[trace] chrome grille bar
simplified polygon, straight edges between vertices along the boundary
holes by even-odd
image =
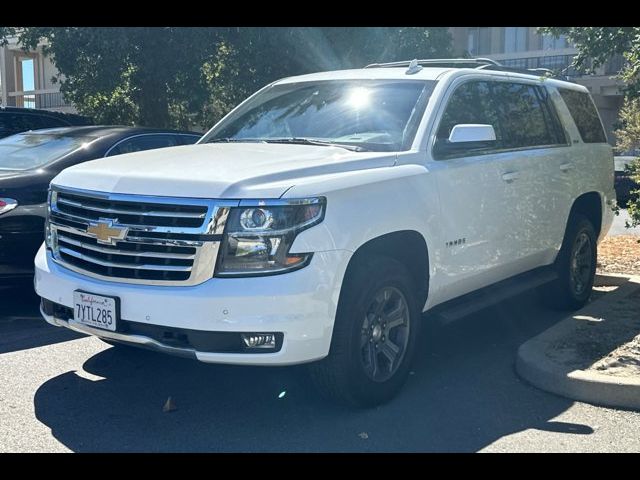
[[[64,247],[59,247],[59,252],[89,262],[108,267],[125,268],[143,270],[168,271],[173,271],[188,272],[192,270],[190,266],[179,267],[166,265],[145,265],[147,264],[140,265],[107,261],[103,261],[91,256],[74,251]]]
[[[214,200],[191,198],[157,197],[96,192],[53,186],[50,195],[48,223],[51,236],[51,253],[54,260],[66,268],[85,275],[104,280],[128,283],[163,285],[197,285],[212,277],[222,236],[230,208],[238,205],[239,201]]]
[[[127,209],[100,208],[63,198],[59,198],[57,203],[72,206],[78,208],[82,208],[87,210],[99,212],[103,214],[105,213],[119,215],[130,215],[160,217],[170,217],[187,218],[204,219],[207,213],[171,212],[153,211],[145,212]]]
[[[132,251],[130,252],[122,250],[114,250],[109,248],[93,245],[75,240],[58,233],[58,240],[68,244],[80,247],[89,250],[106,254],[113,254],[139,257],[162,258],[170,259],[193,260],[196,254],[167,253],[153,252],[140,252]]]

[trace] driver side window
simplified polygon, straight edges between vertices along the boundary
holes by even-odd
[[[502,143],[502,137],[499,126],[497,112],[495,108],[489,82],[483,81],[470,81],[459,86],[450,97],[437,131],[436,138],[436,148],[434,148],[434,156],[439,159],[476,155],[499,149]],[[447,152],[443,149],[439,148],[446,144],[453,127],[459,124],[476,124],[493,125],[497,140],[490,145],[476,146],[468,150],[451,152]]]

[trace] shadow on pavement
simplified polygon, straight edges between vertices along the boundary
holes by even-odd
[[[66,329],[54,327],[46,323],[40,314],[39,309],[40,300],[33,290],[30,284],[24,283],[26,285],[12,288],[6,287],[0,289],[0,354],[37,347],[76,339],[84,336]]]
[[[561,319],[563,315],[540,309],[532,293],[527,293],[444,327],[433,321],[425,323],[419,353],[412,374],[400,395],[389,404],[371,410],[352,410],[336,406],[320,398],[307,378],[306,367],[268,368],[207,365],[150,352],[130,349],[109,348],[88,359],[80,372],[70,371],[48,380],[37,391],[34,399],[36,416],[61,443],[76,451],[476,451],[509,434],[531,428],[579,434],[590,434],[589,427],[551,421],[572,405],[571,401],[542,392],[520,381],[514,372],[514,360],[519,345]],[[162,407],[170,395],[178,410],[163,414]]]

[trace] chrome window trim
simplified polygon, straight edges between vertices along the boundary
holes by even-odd
[[[239,200],[239,204],[236,206],[243,207],[278,206],[306,205],[310,205],[326,203],[326,198],[319,196],[317,197],[302,198],[280,199],[243,199]]]
[[[108,157],[112,150],[124,142],[135,138],[147,136],[156,136],[160,135],[165,136],[187,136],[201,138],[197,135],[182,133],[172,133],[154,132],[152,133],[141,133],[126,137],[120,140],[110,147],[106,152],[103,157],[104,158]],[[176,146],[185,146],[182,144],[177,144]],[[164,147],[156,147],[159,148],[169,148],[169,146]],[[143,151],[154,150],[154,149],[143,150]]]

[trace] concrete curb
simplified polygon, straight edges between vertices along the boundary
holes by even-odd
[[[580,315],[596,317],[604,315],[613,303],[640,290],[640,276],[609,276],[599,277],[600,284],[620,285],[618,289],[605,295],[537,336],[527,341],[519,347],[516,364],[516,371],[524,379],[538,388],[572,399],[605,406],[635,409],[640,409],[640,378],[617,377],[583,370],[553,361],[546,353],[547,347],[564,338],[575,340],[578,322],[573,318]]]

